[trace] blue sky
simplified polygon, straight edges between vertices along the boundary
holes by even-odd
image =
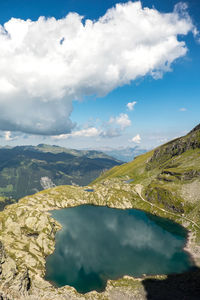
[[[174,8],[179,1],[171,0],[147,0],[141,1],[140,13],[134,14],[137,8],[132,6],[135,2],[119,1],[126,4],[124,11],[128,19],[128,23],[121,11],[113,9],[106,27],[102,24],[94,30],[84,34],[85,43],[79,43],[79,38],[74,42],[73,31],[80,22],[74,17],[60,26],[56,20],[64,18],[71,12],[84,16],[83,25],[86,19],[99,23],[99,18],[106,14],[107,10],[115,6],[119,2],[111,0],[47,0],[0,0],[0,22],[2,26],[8,22],[1,34],[3,49],[7,49],[5,53],[1,50],[0,64],[1,72],[0,85],[5,86],[0,93],[0,107],[2,114],[0,118],[0,145],[36,144],[41,143],[55,144],[75,148],[131,147],[136,145],[147,148],[151,148],[186,133],[199,123],[200,101],[200,37],[198,33],[200,29],[200,2],[196,0],[187,1]],[[65,33],[64,45],[70,35],[70,50],[66,46],[65,50],[55,49],[56,55],[56,62],[54,61],[53,42],[60,37],[60,44]],[[170,50],[164,49],[158,61],[159,47],[165,47],[165,42],[171,38]],[[113,30],[112,19],[116,24],[116,31],[124,27],[124,44],[121,36]],[[126,54],[129,50],[128,62],[117,62],[122,52]],[[183,26],[179,24],[180,20],[170,18],[166,20],[167,12],[182,19]],[[55,21],[50,22],[42,21],[37,23],[40,16],[48,18],[54,17]],[[154,48],[147,61],[145,55],[147,46]],[[106,81],[107,71],[106,66],[111,62],[111,72]],[[65,65],[66,60],[73,56],[73,68],[70,63]],[[144,57],[138,56],[137,46],[144,53]],[[120,73],[119,77],[114,81],[115,72],[116,68]],[[92,39],[95,39],[94,57],[90,54],[94,43]],[[130,18],[137,18],[137,22],[131,25]],[[134,102],[133,109],[128,109],[127,104]],[[165,36],[159,26],[164,28],[164,32],[173,31]],[[33,21],[31,26],[27,27],[28,19]],[[105,30],[111,32],[111,38],[106,34]],[[70,56],[66,56],[64,51],[70,51]],[[11,18],[17,18],[21,21],[11,21]],[[105,44],[108,50],[101,51]],[[130,49],[136,53],[131,57]],[[176,41],[186,43],[178,45]],[[50,68],[46,73],[44,67]],[[153,62],[149,67],[148,60]],[[13,64],[8,65],[13,58]],[[3,62],[8,62],[6,68]],[[95,65],[96,71],[91,69]],[[140,64],[136,66],[139,58]],[[152,22],[148,23],[151,17]],[[144,9],[148,7],[150,11]]]

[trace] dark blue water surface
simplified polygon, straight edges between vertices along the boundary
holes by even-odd
[[[189,269],[192,265],[190,257],[183,249],[187,233],[183,227],[168,220],[153,216],[142,211],[132,209],[122,210],[86,205],[58,210],[52,212],[52,216],[63,225],[62,230],[56,233],[56,247],[54,253],[46,258],[46,274],[45,278],[59,287],[66,285],[74,286],[78,292],[85,293],[92,290],[102,291],[104,290],[108,279],[115,279],[125,275],[136,276],[140,276],[144,274],[159,274],[180,273]]]

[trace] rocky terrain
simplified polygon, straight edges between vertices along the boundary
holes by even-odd
[[[118,299],[160,300],[177,299],[196,300],[200,299],[200,205],[199,201],[200,189],[200,180],[199,176],[200,166],[200,152],[198,140],[200,136],[199,127],[184,137],[160,147],[150,152],[137,157],[133,162],[116,167],[104,174],[97,180],[87,187],[67,186],[58,186],[21,199],[18,203],[7,206],[0,214],[0,293],[1,299],[10,300],[22,300],[85,299],[120,300]],[[45,270],[45,257],[54,251],[55,243],[55,234],[62,226],[51,217],[50,210],[75,206],[83,204],[89,204],[100,205],[118,208],[134,208],[141,209],[156,215],[170,219],[184,226],[188,231],[188,241],[184,249],[190,253],[196,266],[193,270],[180,274],[157,276],[144,276],[140,278],[125,277],[114,281],[108,281],[106,289],[103,293],[91,292],[83,295],[78,293],[74,288],[67,286],[60,288],[55,288],[51,283],[44,280]],[[93,192],[85,191],[92,188]],[[134,178],[132,182],[127,181]]]
[[[125,208],[129,208],[133,207],[133,197],[139,201],[139,198],[129,185],[125,183],[116,181],[110,187],[110,182],[104,182],[104,184],[94,186],[94,192],[87,192],[81,187],[66,186],[58,187],[38,193],[33,196],[26,197],[20,200],[17,204],[10,205],[0,214],[1,228],[0,234],[1,240],[1,293],[10,299],[104,299],[108,299],[111,295],[116,293],[115,288],[113,291],[113,284],[117,286],[121,282],[124,284],[125,279],[115,282],[108,283],[106,291],[100,294],[93,292],[84,295],[78,294],[72,287],[65,287],[57,289],[43,279],[45,272],[45,257],[54,251],[55,241],[55,234],[61,227],[50,215],[49,210],[78,205],[89,203],[99,205],[108,205],[112,207]],[[130,278],[126,279],[131,282],[130,289],[132,292],[132,281],[134,286],[138,282]]]
[[[122,178],[126,175],[135,180],[131,184],[141,184],[143,187],[143,197],[151,203],[169,211],[187,216],[194,221],[199,222],[200,216],[200,134],[199,124],[189,133],[187,135],[172,141],[159,147],[154,150],[139,156],[131,162],[118,167],[115,167],[104,174],[94,181],[96,183],[109,179],[116,178]]]
[[[117,179],[111,181],[107,180],[102,183],[93,186],[94,192],[87,192],[81,187],[66,186],[58,187],[38,193],[33,196],[29,196],[22,199],[16,204],[7,206],[0,216],[1,226],[0,234],[1,242],[0,246],[1,274],[1,283],[0,288],[3,299],[44,299],[48,300],[53,299],[119,299],[123,294],[123,299],[146,299],[146,294],[143,281],[151,277],[140,279],[125,277],[116,281],[109,281],[107,285],[106,291],[102,293],[92,292],[82,295],[77,293],[74,288],[66,286],[61,288],[56,288],[48,282],[44,280],[45,270],[45,257],[54,251],[55,241],[55,233],[62,227],[51,216],[49,210],[79,205],[88,203],[98,205],[106,205],[111,207],[124,208],[131,208],[133,207],[143,209],[161,216],[170,218],[186,227],[191,229],[191,233],[187,249],[193,256],[196,261],[196,265],[200,265],[200,248],[198,244],[198,232],[199,228],[195,224],[179,215],[173,215],[152,205],[140,199],[141,186],[138,185],[134,186]],[[166,276],[157,276],[157,279],[161,280],[166,278]]]

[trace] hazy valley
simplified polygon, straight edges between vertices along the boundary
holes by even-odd
[[[15,200],[27,195],[33,194],[44,189],[50,188],[55,186],[68,184],[73,185],[86,185],[99,176],[103,172],[111,168],[116,165],[120,165],[122,162],[101,152],[92,150],[90,151],[85,151],[62,148],[63,147],[41,144],[37,146],[18,146],[11,148],[0,148],[0,196],[7,201],[11,201],[11,197]]]

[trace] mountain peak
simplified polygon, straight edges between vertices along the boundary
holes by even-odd
[[[190,132],[191,133],[195,131],[200,130],[200,124],[199,124],[193,128]]]

